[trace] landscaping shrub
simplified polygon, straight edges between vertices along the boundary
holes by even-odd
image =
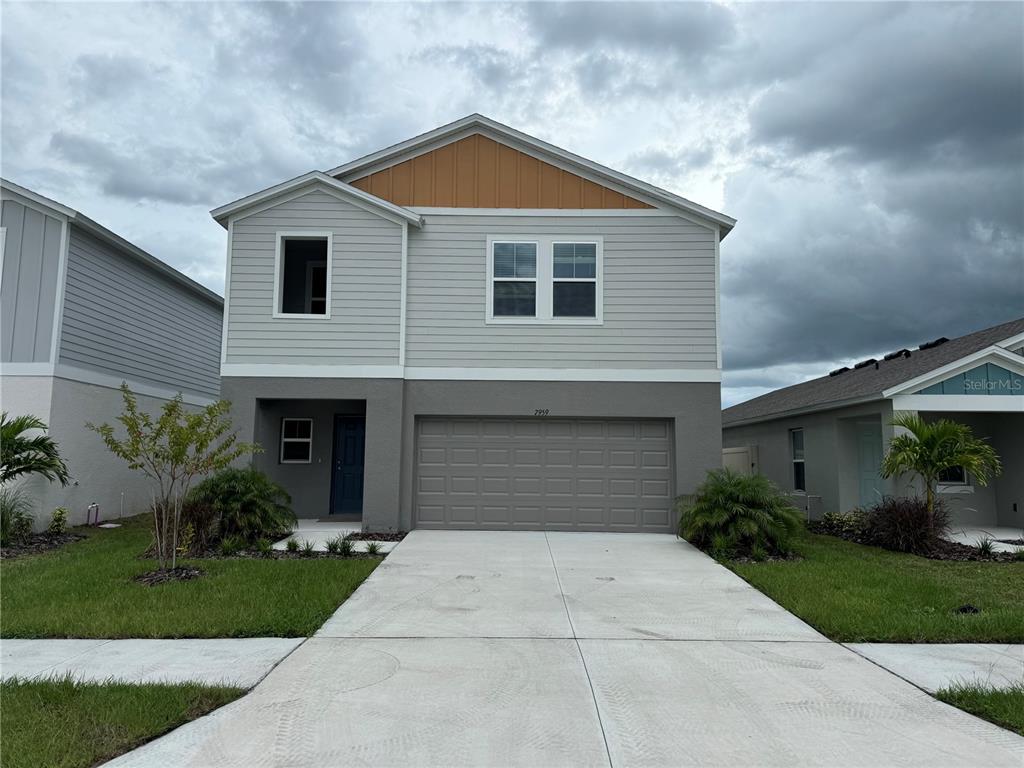
[[[300,546],[298,540],[291,538],[286,541],[286,550],[290,553],[298,553]]]
[[[926,500],[912,497],[887,497],[877,504],[869,508],[864,515],[864,534],[865,542],[891,550],[919,554],[926,554],[942,544],[944,534],[948,531],[950,518],[948,511],[940,499],[933,499],[931,514]]]
[[[865,511],[861,509],[856,509],[846,512],[828,512],[823,515],[821,520],[814,523],[813,528],[815,532],[855,541],[863,537],[865,524]]]
[[[790,553],[792,537],[802,528],[802,516],[772,482],[760,475],[744,476],[725,469],[710,471],[694,497],[680,500],[679,536],[716,557],[752,557],[783,556]]]
[[[221,538],[219,545],[220,553],[225,556],[230,556],[236,554],[244,549],[246,542],[240,536],[232,535]]]
[[[51,516],[51,520],[47,528],[47,532],[54,535],[59,535],[65,533],[67,528],[67,523],[68,509],[61,507],[56,507]]]
[[[235,536],[252,545],[261,538],[276,539],[287,535],[295,524],[296,517],[290,506],[291,498],[285,490],[262,473],[252,468],[229,468],[210,476],[194,487],[189,494],[183,513],[188,516],[183,521],[192,523],[198,533],[202,526],[207,538],[214,536],[220,539]]]
[[[24,541],[31,535],[33,522],[32,505],[30,500],[20,488],[1,488],[0,493],[0,546],[6,546]]]

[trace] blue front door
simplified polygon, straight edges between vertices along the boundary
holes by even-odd
[[[334,437],[332,491],[332,504],[331,513],[336,514],[362,513],[365,433],[365,417],[335,416]]]

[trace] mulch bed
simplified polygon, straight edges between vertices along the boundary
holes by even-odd
[[[394,542],[402,541],[406,536],[408,532],[400,531],[395,532],[355,532],[346,537],[352,540],[371,541]]]
[[[30,535],[23,542],[13,543],[0,549],[0,559],[11,559],[23,555],[34,555],[61,548],[68,544],[87,538],[83,535],[67,532],[59,534],[53,534],[45,532]]]
[[[187,558],[202,559],[275,559],[279,560],[296,559],[364,559],[370,557],[382,557],[386,552],[375,556],[371,556],[364,552],[355,552],[348,556],[344,556],[339,553],[333,553],[325,551],[317,551],[307,554],[300,550],[296,552],[290,552],[286,550],[272,550],[266,553],[253,550],[243,550],[233,554],[226,555],[216,550],[208,550],[202,553],[188,555]]]
[[[1001,543],[1019,546],[1024,546],[1024,538],[1019,538],[1017,539],[998,539],[995,540]]]
[[[197,578],[203,574],[203,570],[190,566],[179,566],[172,569],[159,569],[141,574],[133,578],[135,581],[147,586],[152,586],[175,581],[187,581]]]
[[[793,552],[785,556],[778,556],[774,555],[768,556],[760,560],[757,560],[751,557],[739,557],[731,559],[729,562],[741,564],[752,564],[782,562],[798,562],[803,560],[803,557]]]
[[[933,545],[931,549],[925,552],[912,553],[925,558],[942,561],[1013,562],[1017,561],[1014,553],[1008,552],[993,552],[985,555],[976,547],[942,539]],[[812,521],[808,526],[808,530],[815,533],[831,536],[862,545],[878,546],[871,541],[860,535],[837,531],[816,521]]]

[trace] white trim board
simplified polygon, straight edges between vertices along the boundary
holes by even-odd
[[[548,217],[641,217],[682,218],[677,211],[662,208],[642,209],[571,209],[559,208],[555,209],[501,208],[473,208],[410,206],[409,210],[422,215],[493,216]]]
[[[59,361],[60,344],[63,326],[63,314],[69,257],[70,237],[70,222],[65,218],[61,225],[61,233],[57,280],[55,296],[50,355],[50,361],[55,364]]]
[[[394,378],[410,380],[507,381],[576,381],[706,383],[720,383],[721,371],[717,369],[560,369],[538,368],[480,368],[324,365],[256,364],[228,363],[221,366],[221,377],[322,378]]]
[[[893,411],[942,412],[979,412],[1024,413],[1024,396],[1005,395],[923,395],[902,394],[891,397]]]
[[[327,321],[331,319],[332,281],[332,272],[334,263],[333,246],[333,230],[276,230],[275,237],[274,276],[272,319]],[[283,254],[282,243],[286,239],[326,240],[326,302],[324,314],[297,313],[286,313],[281,310],[281,289],[283,282],[282,264]],[[229,226],[234,222],[229,221]]]
[[[122,377],[118,377],[65,364],[54,365],[50,363],[7,363],[0,366],[0,377],[52,377],[117,390],[124,381],[135,394],[169,400],[179,393],[178,390]],[[183,403],[204,406],[216,402],[216,398],[182,391]]]

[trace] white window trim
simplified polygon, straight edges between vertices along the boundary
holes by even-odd
[[[331,312],[333,259],[333,231],[327,230],[282,230],[275,233],[274,283],[272,317],[276,319],[301,320],[331,320]],[[283,244],[286,239],[326,239],[327,243],[326,288],[326,310],[324,314],[294,313],[285,313],[281,311],[281,291],[283,280],[282,272],[284,251]]]
[[[584,325],[588,326],[603,325],[603,300],[604,270],[603,266],[604,238],[599,235],[577,236],[563,234],[546,236],[505,234],[487,236],[486,261],[486,290],[485,323],[489,325]],[[493,262],[494,244],[507,242],[532,243],[537,244],[536,301],[536,315],[532,317],[517,317],[495,316],[493,312]],[[595,317],[555,317],[553,313],[553,246],[557,243],[591,243],[596,246]],[[590,279],[565,278],[558,281],[575,282],[590,282]]]
[[[312,463],[313,428],[313,419],[302,417],[282,417],[280,427],[279,464],[308,464]],[[308,446],[308,458],[304,460],[296,459],[284,459],[284,449],[285,443],[306,443]],[[285,437],[285,424],[288,422],[305,422],[309,424],[309,438],[289,438]]]

